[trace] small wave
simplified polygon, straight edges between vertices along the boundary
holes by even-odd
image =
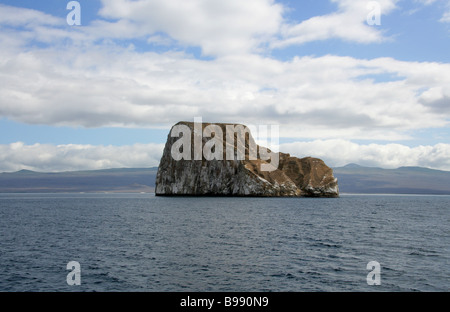
[[[433,257],[439,257],[439,255],[434,253],[428,253],[417,251],[413,251],[407,254],[409,255],[416,256]]]
[[[342,246],[342,245],[330,243],[321,242],[317,242],[311,245],[314,247],[319,247],[336,248],[341,248]]]
[[[296,278],[293,274],[289,273],[274,273],[276,274],[272,274],[271,277],[278,277],[290,279]]]

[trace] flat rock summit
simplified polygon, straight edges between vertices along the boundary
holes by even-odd
[[[155,195],[160,196],[247,196],[270,197],[339,197],[339,190],[337,180],[333,175],[333,171],[322,160],[310,157],[302,158],[293,157],[285,153],[276,153],[256,144],[250,132],[246,126],[237,124],[180,122],[172,127],[167,139],[156,177],[156,186]]]

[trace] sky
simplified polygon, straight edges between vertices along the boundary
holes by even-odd
[[[279,127],[279,150],[298,157],[320,157],[331,167],[343,166],[349,163],[386,168],[413,166],[450,170],[450,0],[303,0],[299,1],[247,0],[78,0],[79,10],[67,0],[0,0],[0,173],[24,169],[49,172],[114,168],[137,168],[158,166],[170,127],[179,121],[194,121],[195,116],[212,123],[226,122]]]

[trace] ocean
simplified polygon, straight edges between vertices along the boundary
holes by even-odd
[[[152,194],[0,194],[0,291],[5,292],[111,292],[360,292],[396,292],[429,291],[448,292],[450,288],[450,196],[356,195],[343,195],[339,198],[247,198],[205,197],[156,197]],[[73,261],[79,265],[78,270],[67,264]]]

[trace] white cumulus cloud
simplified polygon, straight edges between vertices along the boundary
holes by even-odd
[[[125,0],[102,0],[103,6],[99,14],[104,18],[113,21],[103,21],[95,23],[92,27],[101,32],[109,32],[112,28],[111,35],[126,37],[135,36],[148,36],[161,32],[166,34],[181,44],[201,47],[204,54],[211,55],[219,55],[239,53],[252,51],[269,38],[277,33],[282,20],[283,7],[272,0],[250,0],[242,1],[238,0],[216,1],[206,0],[188,1],[166,0],[162,1],[142,0],[133,1]]]
[[[297,157],[305,157],[309,156],[321,158],[330,166],[335,167],[343,166],[350,163],[355,163],[365,166],[387,168],[397,168],[403,166],[418,166],[444,170],[450,170],[450,144],[423,145],[414,147],[410,147],[402,144],[359,144],[346,140],[336,139],[334,140],[316,140],[309,142],[298,142],[283,144],[280,145],[280,150],[288,152]]]
[[[183,53],[169,52],[165,53],[141,52],[114,45],[106,45],[86,50],[82,48],[49,48],[26,51],[0,50],[0,115],[24,123],[37,124],[93,127],[116,126],[146,126],[171,125],[181,120],[192,120],[196,115],[213,122],[239,122],[249,124],[281,124],[282,136],[309,138],[384,139],[407,139],[407,131],[434,127],[445,127],[450,113],[443,102],[450,96],[450,65],[430,62],[404,62],[389,58],[366,60],[328,55],[321,57],[297,57],[289,61],[281,61],[253,54],[224,57],[213,60],[197,60]],[[389,78],[385,81],[376,81],[378,76]]]
[[[86,145],[70,144],[63,145],[41,144],[27,145],[21,142],[0,145],[0,172],[9,172],[24,169],[46,172],[116,168],[145,168],[158,166],[165,144],[138,144],[123,146]],[[411,147],[400,144],[359,144],[346,140],[335,139],[331,140],[317,140],[306,142],[297,142],[281,144],[279,150],[297,157],[317,157],[323,159],[331,167],[343,166],[349,163],[356,163],[361,165],[388,168],[397,168],[403,166],[420,166],[444,170],[450,170],[450,144],[441,144]]]
[[[42,172],[50,172],[80,170],[87,170],[115,168],[146,168],[158,166],[161,157],[164,144],[137,144],[126,146],[109,146],[89,145],[69,144],[63,145],[39,144],[27,145],[21,142],[14,142],[16,143],[0,145],[0,172],[10,172],[24,169]]]
[[[397,0],[367,1],[341,0],[331,0],[338,5],[338,11],[326,15],[316,16],[296,24],[292,24],[284,23],[282,30],[282,35],[280,40],[272,43],[272,47],[283,47],[294,44],[302,44],[308,42],[336,38],[351,42],[365,43],[380,42],[386,40],[382,32],[367,22],[377,15],[377,19],[381,20],[381,15],[386,15],[396,8]]]

